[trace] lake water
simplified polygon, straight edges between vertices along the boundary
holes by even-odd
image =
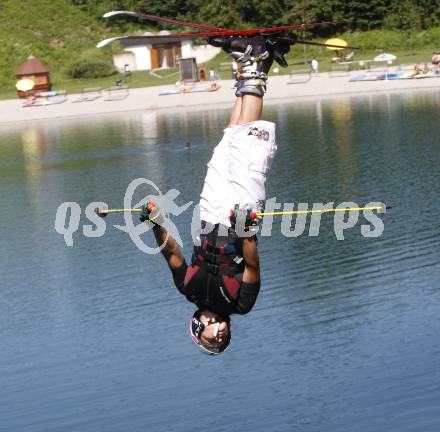
[[[267,195],[281,202],[385,202],[393,207],[381,216],[385,229],[378,239],[361,236],[362,215],[357,225],[345,232],[345,241],[336,240],[332,214],[323,215],[319,236],[284,237],[280,230],[280,219],[274,218],[272,236],[259,239],[263,286],[256,305],[250,314],[233,318],[233,339],[229,352],[217,358],[205,357],[193,348],[188,336],[187,320],[194,309],[176,290],[161,256],[141,253],[127,234],[111,226],[124,223],[120,215],[107,218],[107,231],[102,238],[86,238],[81,227],[90,223],[83,213],[90,202],[99,201],[121,208],[127,186],[134,178],[149,178],[164,192],[174,188],[180,191],[176,204],[197,201],[209,158],[227,120],[229,111],[128,114],[124,116],[37,123],[0,131],[0,342],[0,431],[43,431],[155,431],[299,431],[303,432],[440,431],[440,247],[439,198],[440,185],[439,92],[350,97],[266,107],[264,118],[277,123],[279,152],[268,178]],[[57,207],[65,201],[77,202],[83,211],[78,231],[73,236],[73,248],[54,229]],[[191,208],[173,219],[181,235],[187,259],[191,251]],[[135,192],[138,198],[153,191],[144,185]],[[153,246],[151,232],[142,236],[146,244]],[[188,141],[193,148],[183,150]]]

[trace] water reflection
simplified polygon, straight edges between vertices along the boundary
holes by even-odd
[[[126,235],[110,227],[102,239],[84,239],[80,230],[74,234],[74,248],[68,248],[54,229],[55,208],[64,201],[76,201],[83,210],[90,201],[104,201],[113,206],[121,206],[127,185],[137,176],[152,179],[164,192],[174,187],[181,192],[179,204],[198,199],[207,163],[227,121],[229,110],[166,113],[149,113],[34,124],[0,135],[0,205],[2,209],[0,267],[2,278],[0,310],[0,337],[2,341],[0,415],[7,430],[89,429],[118,430],[185,430],[206,426],[205,421],[192,415],[202,393],[211,423],[231,431],[244,411],[252,412],[244,426],[248,430],[311,431],[376,430],[428,429],[436,422],[440,380],[436,340],[439,327],[440,238],[438,210],[440,147],[433,129],[439,114],[438,95],[416,94],[340,98],[266,107],[264,117],[277,123],[279,151],[268,180],[267,195],[281,202],[367,202],[380,199],[394,206],[385,217],[385,234],[376,240],[362,238],[359,225],[345,233],[346,241],[335,240],[332,215],[323,215],[319,237],[282,237],[279,218],[274,221],[272,237],[260,239],[263,287],[255,308],[249,316],[234,318],[234,347],[229,356],[212,363],[198,356],[187,339],[185,318],[193,309],[176,292],[161,257],[141,255]],[[191,211],[175,218],[188,259],[192,244],[189,232]],[[410,411],[412,417],[404,425],[399,421]],[[191,151],[183,150],[185,142],[192,142]],[[171,413],[164,425],[162,410]],[[81,224],[89,223],[82,215]]]
[[[23,153],[24,157],[27,161],[31,161],[36,158],[41,156],[48,151],[52,143],[50,138],[47,133],[47,131],[41,127],[30,127],[22,130],[21,135],[22,142],[23,148]]]
[[[331,101],[329,102],[334,128],[335,128],[336,140],[339,150],[339,163],[342,173],[339,179],[341,184],[346,187],[340,191],[345,195],[349,196],[357,192],[350,190],[350,187],[354,173],[353,171],[355,163],[353,160],[352,150],[352,146],[355,145],[352,129],[353,128],[352,111],[354,107],[352,100],[346,98]]]

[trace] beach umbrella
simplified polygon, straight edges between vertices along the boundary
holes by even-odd
[[[330,38],[332,39],[328,39],[325,43],[331,45],[338,45],[342,48],[330,47],[328,47],[326,48],[334,51],[338,51],[344,49],[343,47],[345,47],[348,45],[346,41],[342,39],[338,38]]]
[[[16,84],[16,86],[17,90],[25,92],[30,90],[34,87],[35,83],[31,79],[27,79],[26,78],[19,80]]]
[[[395,55],[387,53],[384,53],[379,55],[374,58],[374,61],[379,62],[391,62],[395,60],[396,60],[397,57]]]

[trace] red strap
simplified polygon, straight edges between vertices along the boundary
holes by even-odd
[[[234,276],[229,276],[223,275],[223,281],[226,288],[230,296],[235,300],[238,296],[238,294],[240,286],[240,281],[235,278]]]
[[[195,265],[193,266],[189,266],[187,269],[187,270],[184,281],[184,285],[187,285],[200,268],[199,266]]]

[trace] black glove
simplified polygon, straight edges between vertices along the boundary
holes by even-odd
[[[164,221],[162,216],[161,215],[160,211],[154,202],[147,202],[149,203],[145,204],[141,207],[142,211],[140,213],[140,221],[143,222],[147,222],[147,221],[152,223],[156,226],[162,226]]]
[[[240,207],[237,203],[234,208],[230,212],[230,219],[232,228],[234,228],[238,221],[242,224],[244,221],[244,231],[248,232],[250,227],[255,227],[257,224],[257,216],[256,212],[244,207]]]

